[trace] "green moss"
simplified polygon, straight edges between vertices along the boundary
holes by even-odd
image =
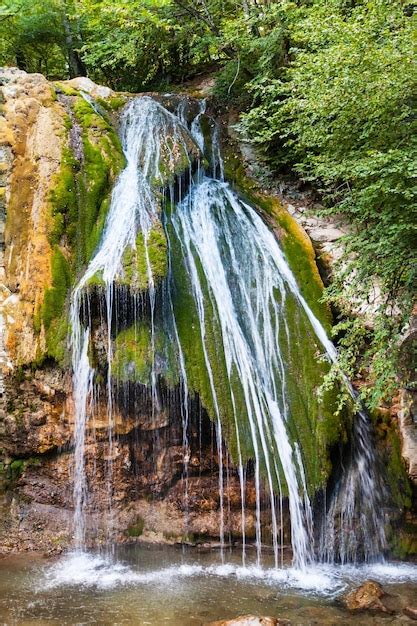
[[[402,529],[392,529],[388,536],[389,543],[393,556],[402,559],[404,559],[417,556],[417,525],[412,523],[406,523]]]
[[[37,324],[39,327],[41,321],[45,329],[46,345],[46,355],[54,359],[59,363],[63,362],[65,354],[65,344],[67,333],[67,319],[65,303],[72,283],[72,276],[70,266],[68,261],[58,246],[54,246],[52,257],[52,286],[45,291],[43,304],[37,317]]]
[[[182,258],[181,245],[170,228],[170,236],[173,259],[172,268],[174,281],[173,302],[177,327],[181,345],[184,355],[189,387],[192,392],[199,395],[201,401],[212,419],[216,421],[216,408],[206,364],[198,314],[188,277]],[[238,450],[234,412],[232,398],[233,392],[236,404],[236,413],[239,419],[240,445],[243,459],[253,458],[254,454],[250,429],[247,421],[244,417],[246,413],[246,405],[244,401],[239,377],[235,374],[230,385],[226,367],[221,330],[203,277],[199,268],[204,295],[206,327],[205,332],[205,343],[208,359],[210,363],[224,437],[227,442],[229,451],[234,461],[238,461]]]
[[[76,171],[77,165],[70,149],[67,147],[63,149],[61,160],[61,165],[59,173],[56,178],[56,182],[52,187],[49,196],[49,200],[51,205],[52,221],[52,226],[49,233],[49,240],[52,245],[58,244],[62,239],[65,233],[65,237],[72,245],[75,234],[75,228],[72,228],[72,223],[78,209],[77,201],[76,182]]]
[[[127,97],[122,95],[118,95],[109,98],[105,98],[97,97],[96,100],[98,104],[106,110],[110,112],[118,111],[122,107],[127,103]]]
[[[71,86],[67,85],[62,82],[55,82],[55,87],[64,94],[70,96],[78,96],[79,92]]]
[[[12,461],[9,467],[10,467],[10,479],[13,480],[17,480],[23,472],[25,468],[25,461],[21,459],[17,459],[13,461]]]
[[[124,165],[125,161],[120,142],[114,130],[104,118],[97,114],[91,105],[80,97],[75,100],[73,107],[75,117],[82,129],[83,153],[83,166],[77,178],[78,198],[78,209],[77,214],[72,221],[73,229],[73,245],[78,247],[77,263],[79,266],[88,262],[93,254],[98,244],[102,233],[110,203],[111,188],[116,177]]]
[[[145,523],[142,517],[138,516],[134,524],[130,525],[127,530],[127,535],[130,537],[138,537],[142,535],[144,530]]]
[[[389,411],[379,410],[375,410],[372,416],[376,431],[377,437],[377,446],[382,457],[385,470],[385,479],[395,506],[401,509],[409,509],[412,504],[412,489],[404,461],[401,452],[401,440],[398,428]]]
[[[388,463],[386,467],[389,487],[395,502],[398,507],[410,508],[412,503],[412,491],[409,479],[401,452],[401,443],[400,438],[397,432],[391,431],[388,437],[389,446]]]
[[[115,341],[115,346],[113,364],[113,373],[116,378],[124,382],[131,381],[138,382],[145,385],[149,383],[150,377],[152,360],[151,337],[150,327],[142,324],[130,328],[119,333]]]
[[[329,448],[340,439],[346,439],[347,415],[335,415],[337,389],[333,387],[320,396],[318,390],[329,367],[323,356],[323,349],[298,301],[288,292],[285,302],[279,329],[279,342],[285,368],[285,395],[287,399],[287,427],[291,442],[299,442],[310,494],[325,485],[331,471]],[[222,336],[215,306],[210,296],[203,272],[196,261],[204,296],[205,346],[211,370],[224,437],[234,461],[238,459],[238,443],[236,434],[235,413],[238,421],[240,447],[243,460],[254,459],[253,441],[242,384],[237,372],[227,373]],[[200,397],[212,420],[216,420],[216,408],[206,364],[198,314],[187,272],[183,262],[181,245],[172,229],[168,226],[173,261],[172,268],[174,283],[173,297],[175,316],[186,365],[189,388]],[[267,452],[271,468],[276,461],[280,473],[280,479],[285,495],[286,487],[274,435],[273,426],[264,415]],[[310,266],[314,258],[307,254],[302,240],[296,249],[298,254],[307,256],[307,262],[300,258],[298,265],[308,270],[313,288],[309,292],[309,298],[321,296],[321,283]],[[267,461],[263,456],[262,446],[259,439],[260,463],[265,476]],[[281,373],[276,371],[276,385],[281,385]],[[321,317],[329,322],[325,307]],[[280,294],[276,293],[276,300],[280,302]],[[322,307],[316,302],[316,310]],[[237,409],[234,413],[233,401]]]
[[[180,381],[176,356],[171,339],[161,329],[156,328],[154,332],[154,353],[152,349],[152,338],[151,327],[143,321],[120,332],[115,339],[113,364],[112,369],[114,377],[123,382],[134,382],[144,385],[150,386],[152,367],[154,367],[156,375],[164,378],[166,386],[173,388]]]
[[[53,251],[51,260],[52,284],[45,292],[42,305],[36,310],[34,317],[35,332],[40,333],[43,324],[46,340],[46,353],[37,355],[40,363],[45,356],[53,358],[62,364],[66,353],[67,322],[66,301],[75,276],[88,262],[93,254],[100,240],[109,208],[111,189],[116,177],[124,165],[124,156],[119,140],[113,128],[74,90],[67,95],[76,96],[73,100],[74,115],[82,130],[83,159],[77,162],[68,144],[62,151],[60,168],[51,187],[49,198],[51,210],[51,224],[48,237]],[[68,115],[64,120],[67,134],[72,124],[71,119]]]
[[[86,283],[87,286],[92,287],[96,286],[100,287],[104,287],[105,283],[100,274],[98,272],[92,276]]]
[[[289,294],[286,298],[283,316],[285,322],[280,329],[280,343],[285,369],[286,394],[288,399],[288,428],[291,440],[299,442],[301,454],[306,472],[307,484],[310,494],[327,483],[332,467],[329,456],[329,448],[337,442],[347,441],[346,425],[350,422],[347,411],[335,416],[338,390],[336,385],[323,394],[317,393],[329,368],[328,362],[322,358],[323,349],[316,337],[307,317],[293,296]]]
[[[68,262],[60,249],[56,246],[53,251],[52,258],[52,287],[46,290],[42,310],[42,321],[46,330],[48,329],[53,319],[59,317],[62,313],[64,309],[64,305],[68,290],[71,285],[71,273]]]
[[[121,281],[136,290],[146,290],[149,284],[147,261],[147,254],[154,282],[156,283],[165,277],[167,270],[167,244],[165,235],[161,224],[159,223],[153,226],[149,233],[146,247],[143,233],[139,232],[136,239],[136,247],[126,249],[124,253],[122,262],[124,274]]]

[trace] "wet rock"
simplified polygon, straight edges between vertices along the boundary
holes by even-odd
[[[361,586],[354,590],[343,596],[342,601],[346,608],[351,611],[363,611],[367,610],[388,613],[392,612],[384,605],[381,599],[387,595],[380,584],[374,581],[370,580],[364,582]]]
[[[403,611],[404,614],[411,619],[415,621],[417,621],[417,607],[405,607]]]
[[[231,620],[223,620],[212,622],[205,626],[279,626],[290,625],[291,623],[289,620],[267,616],[260,617],[252,615],[244,615]]]

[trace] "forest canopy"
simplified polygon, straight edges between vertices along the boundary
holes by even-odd
[[[352,378],[365,377],[373,383],[361,391],[369,406],[374,406],[393,394],[397,384],[399,364],[403,361],[403,340],[413,307],[416,286],[417,194],[417,139],[416,2],[394,0],[311,0],[299,1],[239,0],[5,0],[0,11],[0,64],[13,65],[30,72],[42,72],[52,80],[84,75],[118,90],[137,92],[177,84],[208,71],[215,76],[214,94],[220,105],[233,105],[241,114],[240,128],[258,147],[264,159],[277,172],[290,172],[313,188],[321,200],[323,215],[343,215],[352,227],[346,239],[346,252],[325,295],[339,317],[335,329],[341,353],[339,366]],[[358,300],[368,303],[375,313],[372,325],[353,313]],[[411,353],[405,360],[409,385],[414,385]]]

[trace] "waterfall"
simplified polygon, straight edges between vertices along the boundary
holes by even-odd
[[[109,507],[111,514],[111,492],[113,439],[112,348],[112,329],[114,282],[124,274],[122,259],[127,248],[136,249],[136,239],[138,232],[143,234],[151,314],[152,347],[154,353],[154,321],[155,289],[148,244],[151,228],[158,218],[159,205],[156,191],[167,184],[167,172],[174,171],[176,155],[174,151],[181,147],[188,160],[190,168],[189,149],[181,134],[183,127],[177,118],[148,96],[131,100],[121,116],[121,139],[127,165],[120,175],[112,193],[111,203],[101,242],[86,270],[72,293],[70,316],[74,398],[75,402],[75,467],[74,496],[76,512],[74,518],[76,544],[83,535],[85,495],[84,449],[85,429],[87,425],[87,407],[91,394],[92,373],[89,369],[88,358],[89,328],[82,330],[80,318],[81,304],[90,281],[99,279],[104,287],[107,328],[107,400],[109,455],[108,479]],[[152,367],[152,407],[157,406],[155,371]],[[166,165],[166,171],[162,171],[160,165],[163,159]],[[91,385],[84,384],[87,379]]]
[[[218,126],[214,126],[211,144],[211,177],[205,175],[199,160],[196,174],[192,177],[192,161],[206,149],[201,123],[207,106],[203,100],[195,118],[188,127],[185,106],[181,103],[175,116],[151,98],[145,96],[131,100],[121,116],[121,137],[127,165],[116,182],[101,242],[73,292],[71,303],[71,340],[75,413],[74,531],[77,548],[84,546],[87,487],[85,472],[85,442],[92,406],[94,371],[89,364],[90,325],[81,321],[81,308],[92,282],[99,283],[104,295],[107,331],[107,398],[109,461],[107,481],[110,519],[112,504],[112,458],[114,427],[114,401],[112,389],[113,340],[112,335],[115,284],[124,278],[123,258],[127,249],[136,250],[138,233],[143,237],[150,314],[152,359],[151,384],[152,412],[159,410],[155,357],[155,301],[156,287],[149,250],[149,238],[153,227],[162,219],[168,246],[168,311],[166,320],[176,351],[181,386],[186,516],[188,511],[189,397],[193,390],[189,383],[187,354],[177,322],[178,311],[175,298],[176,264],[181,264],[186,274],[198,320],[204,367],[211,396],[212,418],[215,423],[219,482],[219,534],[223,559],[225,540],[225,498],[224,477],[229,478],[229,463],[225,432],[233,428],[236,447],[234,460],[240,482],[242,558],[245,563],[246,548],[244,431],[249,434],[254,471],[255,497],[255,523],[257,562],[261,564],[264,535],[261,517],[263,488],[268,495],[275,565],[283,565],[283,496],[288,498],[294,567],[305,570],[314,560],[313,516],[302,449],[291,431],[291,405],[285,356],[294,340],[288,325],[287,305],[293,301],[330,360],[334,361],[338,355],[323,327],[305,300],[275,236],[252,206],[238,197],[224,180]],[[376,555],[383,544],[382,530],[375,513],[374,461],[367,418],[361,412],[354,426],[353,460],[348,473],[342,478],[328,511],[326,534],[331,538],[321,548],[322,559],[332,560],[336,544],[343,560],[356,558],[356,545],[360,538],[373,545],[368,550]],[[232,408],[233,424],[225,427],[221,395],[225,393],[215,370],[211,340],[213,328],[220,331],[221,343],[215,350],[224,357],[228,400]],[[343,502],[341,536],[346,537],[360,498],[368,500],[368,512],[361,517],[365,530],[353,540],[336,541],[332,523]],[[189,190],[176,201],[173,187],[178,157],[188,174]],[[169,208],[161,217],[165,188],[171,190]],[[379,539],[372,543],[371,536],[378,533]]]

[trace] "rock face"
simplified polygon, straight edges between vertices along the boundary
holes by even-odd
[[[120,144],[113,126],[117,125],[117,109],[127,100],[85,78],[53,84],[40,75],[29,75],[19,70],[7,69],[0,72],[3,100],[1,123],[1,235],[5,229],[6,254],[1,256],[0,341],[1,392],[4,396],[0,410],[0,483],[1,488],[0,551],[40,548],[58,551],[72,542],[72,507],[74,408],[66,342],[69,291],[75,277],[90,258],[101,235],[113,182],[124,163]],[[122,359],[120,379],[115,381],[115,443],[109,446],[107,407],[104,398],[97,401],[86,437],[85,462],[89,493],[87,520],[90,540],[100,542],[111,535],[120,540],[138,538],[171,542],[216,539],[219,533],[220,509],[214,429],[204,410],[196,404],[193,414],[199,417],[190,427],[190,451],[184,452],[179,382],[172,381],[171,388],[161,390],[161,410],[154,416],[146,386],[124,374]],[[231,474],[224,489],[226,505],[225,527],[233,537],[241,535],[240,487],[235,473]],[[247,481],[245,532],[249,540],[255,534],[253,481]],[[179,175],[185,155],[172,149],[168,157],[174,176]],[[105,349],[98,325],[92,358],[99,360]],[[132,389],[139,402],[128,405],[124,399]],[[195,157],[199,149],[187,144],[187,151]],[[100,308],[100,289],[96,289],[95,305]],[[184,454],[187,458],[188,474],[184,475]],[[112,508],[111,530],[106,513]],[[112,475],[112,490],[108,488],[109,471]]]
[[[4,401],[0,411],[2,510],[0,517],[0,545],[2,550],[32,549],[35,544],[47,550],[60,550],[72,542],[74,406],[67,344],[69,291],[90,260],[102,233],[113,184],[125,161],[117,135],[118,109],[127,99],[84,78],[52,84],[43,77],[8,68],[0,73],[3,97],[1,139],[3,164],[1,181],[5,199],[1,216],[5,225],[6,254],[2,259],[1,324],[0,366],[4,369]],[[128,281],[118,286],[115,300],[121,329],[114,338],[114,441],[110,444],[108,436],[108,414],[105,395],[107,337],[102,322],[103,296],[100,278],[88,286],[93,342],[90,356],[97,373],[97,399],[86,436],[85,463],[89,495],[87,521],[89,540],[101,542],[108,538],[198,542],[218,541],[222,517],[226,541],[240,540],[242,533],[241,490],[236,467],[223,446],[224,490],[221,504],[215,428],[196,393],[190,400],[189,450],[183,444],[182,392],[177,368],[171,367],[168,342],[155,325],[156,362],[161,407],[154,414],[149,393],[149,374],[152,357],[149,353],[149,305],[144,297],[144,319],[138,329],[131,304],[147,286],[138,274],[135,286],[128,276],[134,259],[126,258],[124,270]],[[185,172],[191,173],[194,161],[201,159],[201,152],[180,123],[171,129],[172,116],[154,105],[153,114],[163,116],[160,127],[169,131],[166,143],[156,136],[150,141],[160,155],[162,178],[151,182],[160,196],[162,186],[174,186]],[[244,529],[248,543],[255,537],[255,494],[253,466],[249,462],[246,475]],[[167,270],[163,230],[155,229],[155,245],[150,254],[155,277],[162,280]],[[283,539],[289,539],[288,512],[283,508]],[[197,101],[186,103],[194,119],[199,109]],[[176,110],[181,101],[173,96],[167,105]],[[157,288],[156,311],[163,291]],[[141,252],[141,241],[136,241],[136,255]],[[267,522],[263,524],[266,536],[271,532]]]
[[[67,287],[71,281],[71,275],[95,244],[95,239],[100,235],[93,221],[107,208],[101,205],[123,161],[117,138],[109,123],[94,112],[90,105],[75,90],[67,101],[57,88],[41,75],[5,68],[0,74],[3,105],[1,144],[5,156],[3,177],[6,184],[5,263],[5,284],[1,305],[1,312],[5,325],[4,346],[8,359],[17,367],[42,361],[46,356],[59,360],[63,355],[62,345],[66,334],[66,326],[63,314]],[[79,149],[74,149],[74,143],[78,143]]]
[[[398,417],[403,446],[403,455],[408,467],[408,472],[415,489],[417,489],[417,393],[416,389],[417,377],[415,368],[410,368],[404,367],[401,373],[406,382],[406,387],[402,391],[400,397]],[[416,353],[417,345],[417,305],[412,315],[410,326],[403,339],[401,346],[401,360],[405,363],[413,363],[413,357]]]
[[[217,540],[220,522],[218,477],[213,469],[217,467],[218,459],[210,444],[215,436],[212,424],[203,411],[199,421],[192,423],[187,477],[183,474],[184,460],[181,417],[176,410],[162,412],[156,421],[150,414],[139,415],[134,419],[119,414],[115,416],[116,439],[110,449],[108,439],[106,405],[98,404],[87,435],[85,461],[89,492],[87,523],[89,541],[99,543],[108,539],[110,533],[114,540],[123,541],[135,539],[173,543]],[[72,490],[73,458],[71,447],[73,416],[70,397],[65,400],[55,375],[42,376],[38,373],[34,380],[21,382],[15,394],[15,411],[23,413],[19,421],[10,412],[3,421],[2,440],[5,452],[7,487],[3,500],[4,515],[0,521],[0,550],[33,549],[35,545],[48,551],[56,551],[68,546],[72,539]],[[239,539],[241,531],[240,483],[235,475],[230,475],[225,487],[225,529],[232,539]],[[245,533],[248,541],[255,536],[255,495],[253,483],[249,476],[246,491]],[[29,414],[17,401],[23,393],[33,404],[33,412]],[[108,480],[110,467],[112,475],[112,492],[109,501]],[[111,504],[112,511],[112,529],[106,513]]]
[[[404,390],[401,399],[401,410],[399,414],[399,423],[403,444],[403,455],[408,467],[408,471],[410,478],[417,488],[417,400],[414,396],[417,394],[412,394]]]
[[[21,362],[29,362],[35,359],[38,347],[42,344],[44,338],[35,336],[32,322],[34,309],[40,303],[45,289],[51,283],[51,248],[48,238],[48,222],[47,197],[51,184],[51,179],[59,167],[63,140],[64,122],[62,112],[54,97],[54,93],[46,79],[39,74],[27,75],[24,71],[13,70],[3,70],[1,76],[3,101],[4,129],[1,140],[3,149],[9,156],[6,173],[7,189],[6,193],[7,213],[5,240],[7,251],[6,264],[7,286],[10,295],[2,302],[3,315],[6,321],[6,346],[11,359]]]

